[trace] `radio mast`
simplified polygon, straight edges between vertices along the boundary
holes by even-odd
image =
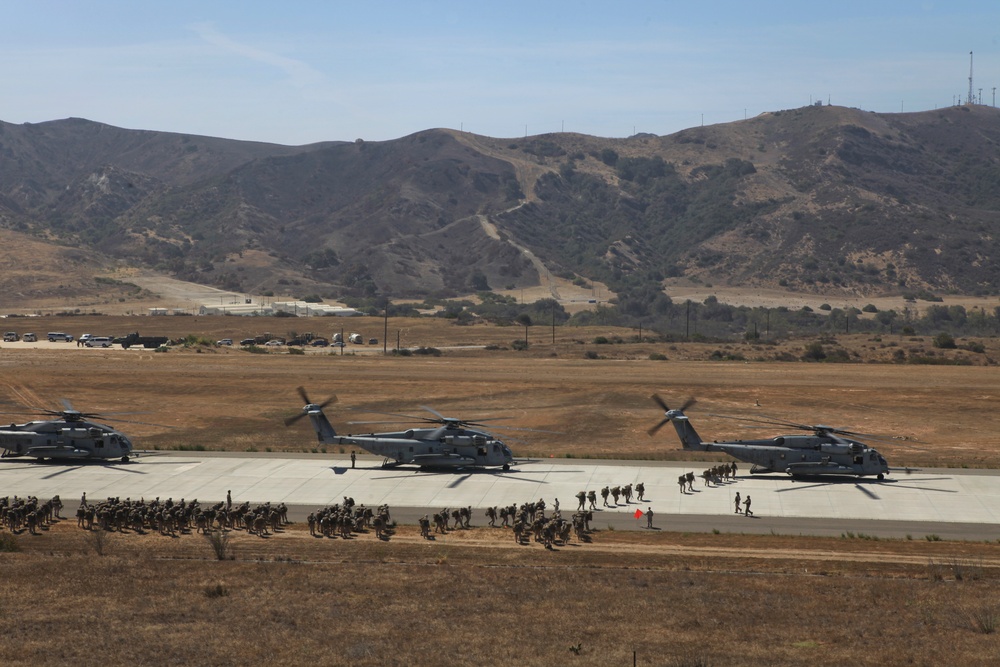
[[[971,105],[974,99],[973,76],[973,53],[974,52],[970,51],[970,67],[969,84],[969,88],[967,98],[967,105]]]

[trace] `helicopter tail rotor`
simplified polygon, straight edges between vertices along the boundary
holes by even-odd
[[[697,402],[695,398],[691,397],[678,409],[671,410],[662,398],[658,394],[653,394],[651,398],[664,412],[664,417],[659,423],[647,430],[648,435],[653,436],[664,426],[679,417],[684,417],[683,413]]]
[[[298,386],[297,391],[305,404],[301,411],[297,414],[284,420],[285,427],[290,426],[302,418],[322,409],[338,400],[336,395],[332,395],[325,401],[317,405],[311,401],[303,386]]]

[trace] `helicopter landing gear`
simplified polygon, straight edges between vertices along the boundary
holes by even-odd
[[[876,478],[880,481],[884,480],[884,475],[883,473],[879,473]]]
[[[128,463],[129,461],[129,457],[127,456],[122,456],[121,458],[121,462],[124,463]]]
[[[505,472],[506,472],[510,470],[510,464],[506,464],[506,463],[502,466],[502,470]]]

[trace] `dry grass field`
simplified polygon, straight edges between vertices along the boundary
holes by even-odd
[[[350,541],[311,538],[299,524],[269,539],[234,535],[235,560],[217,561],[205,537],[111,534],[102,557],[74,521],[64,521],[38,536],[18,535],[15,552],[0,553],[1,665],[254,665],[631,665],[634,650],[638,665],[995,665],[1000,617],[1000,546],[980,543],[599,531],[591,543],[547,551],[536,545],[516,547],[503,529],[460,531],[426,543],[407,525],[384,543],[367,534]],[[694,395],[700,402],[688,412],[704,439],[764,437],[778,432],[746,430],[713,414],[777,416],[805,423],[820,422],[888,437],[877,445],[894,466],[1000,467],[997,371],[992,367],[706,361],[713,346],[631,343],[594,345],[596,335],[630,337],[629,331],[558,328],[555,345],[544,327],[531,328],[531,350],[453,348],[468,345],[508,347],[523,328],[457,327],[438,321],[390,320],[390,340],[442,349],[441,357],[270,353],[198,346],[166,352],[0,346],[3,412],[24,405],[57,408],[63,396],[83,411],[145,413],[125,418],[174,427],[127,425],[139,448],[257,451],[311,451],[314,437],[306,424],[286,430],[281,421],[301,408],[295,387],[303,384],[317,400],[336,392],[340,401],[328,411],[335,426],[370,418],[363,409],[418,414],[423,404],[458,417],[509,416],[511,425],[557,431],[509,441],[517,455],[680,459],[677,442],[666,430],[653,439],[644,433],[661,415],[648,397],[654,392],[678,403]],[[32,319],[30,331],[198,335],[212,340],[316,325],[314,321],[174,317],[133,319],[85,317]],[[345,321],[344,326],[382,339],[381,320]],[[878,345],[860,336],[840,341],[860,351]],[[17,319],[4,328],[21,329],[27,320]]]
[[[1000,615],[997,546],[897,541],[597,532],[591,542],[546,550],[537,545],[516,547],[505,529],[457,531],[427,543],[406,526],[384,543],[367,534],[348,540],[310,537],[300,525],[267,539],[234,534],[234,560],[218,561],[206,538],[104,533],[103,557],[96,554],[93,536],[65,520],[40,536],[18,536],[19,553],[0,553],[5,633],[0,634],[0,662],[6,665],[317,665],[631,665],[634,652],[638,665],[995,665]]]
[[[270,354],[254,354],[235,348],[196,345],[163,353],[139,349],[85,349],[59,342],[37,350],[24,343],[0,344],[3,412],[16,411],[18,405],[57,408],[62,397],[83,411],[145,413],[129,418],[173,428],[134,424],[127,429],[140,448],[248,451],[301,451],[313,448],[313,434],[307,425],[286,430],[281,421],[302,407],[294,388],[302,384],[316,401],[335,393],[340,399],[330,410],[331,421],[344,432],[359,432],[382,427],[351,426],[346,422],[376,419],[364,410],[418,414],[425,405],[458,417],[506,416],[510,425],[559,433],[512,433],[511,444],[519,456],[674,459],[686,456],[668,429],[651,440],[645,432],[662,415],[648,397],[654,392],[677,404],[694,395],[700,402],[688,413],[705,439],[760,438],[777,433],[749,429],[714,414],[754,417],[773,416],[801,423],[821,423],[882,436],[876,444],[894,466],[1000,467],[1000,414],[995,409],[1000,377],[991,366],[934,366],[873,363],[825,364],[751,361],[755,345],[732,345],[749,361],[705,361],[719,345],[651,343],[593,344],[598,335],[628,341],[636,332],[598,328],[557,327],[555,345],[549,328],[535,327],[528,334],[534,345],[524,353],[509,349],[510,342],[525,333],[522,327],[456,326],[442,320],[402,319],[389,321],[390,339],[399,330],[402,345],[439,347],[442,356],[382,357],[381,346],[348,346],[343,354],[323,349],[296,356],[280,348]],[[295,325],[328,334],[329,320],[216,317],[64,318],[30,318],[33,329],[116,334],[133,330],[179,338],[192,333],[211,341],[224,337],[236,339],[264,331],[286,336]],[[382,320],[361,317],[343,323],[348,330],[382,338]],[[879,351],[868,336],[844,337],[837,342],[855,351]],[[986,358],[1000,357],[1000,341],[986,338]],[[781,343],[800,352],[808,340]],[[25,319],[12,319],[5,326],[24,327]],[[668,361],[649,361],[651,353],[662,353]]]

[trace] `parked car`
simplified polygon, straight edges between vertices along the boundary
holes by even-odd
[[[336,341],[332,343],[332,346],[337,347],[344,348],[346,344],[342,341]]]
[[[240,344],[242,346],[251,346],[256,344],[256,339],[252,338],[241,339]]]
[[[228,338],[218,340],[216,344],[220,346],[232,346],[233,344],[233,340]]]
[[[265,342],[265,346],[270,347],[277,347],[284,346],[284,342],[274,339],[276,340],[271,340],[266,343]]]
[[[112,338],[100,336],[92,336],[83,344],[87,347],[92,347],[110,348],[113,342]]]
[[[78,341],[83,343],[86,344],[86,343],[89,339],[93,337],[92,334],[88,333],[83,333],[78,339]]]
[[[28,332],[24,334],[23,339],[24,342],[37,342],[37,334]]]
[[[75,339],[72,335],[61,332],[48,332],[47,337],[49,342],[71,342]]]
[[[15,332],[6,332],[3,336],[3,342],[15,342],[19,340],[19,335]]]
[[[377,338],[370,338],[368,342],[369,345],[377,345],[379,341],[378,340]]]
[[[325,347],[329,346],[329,341],[324,338],[316,338],[311,341],[311,346],[318,347]]]

